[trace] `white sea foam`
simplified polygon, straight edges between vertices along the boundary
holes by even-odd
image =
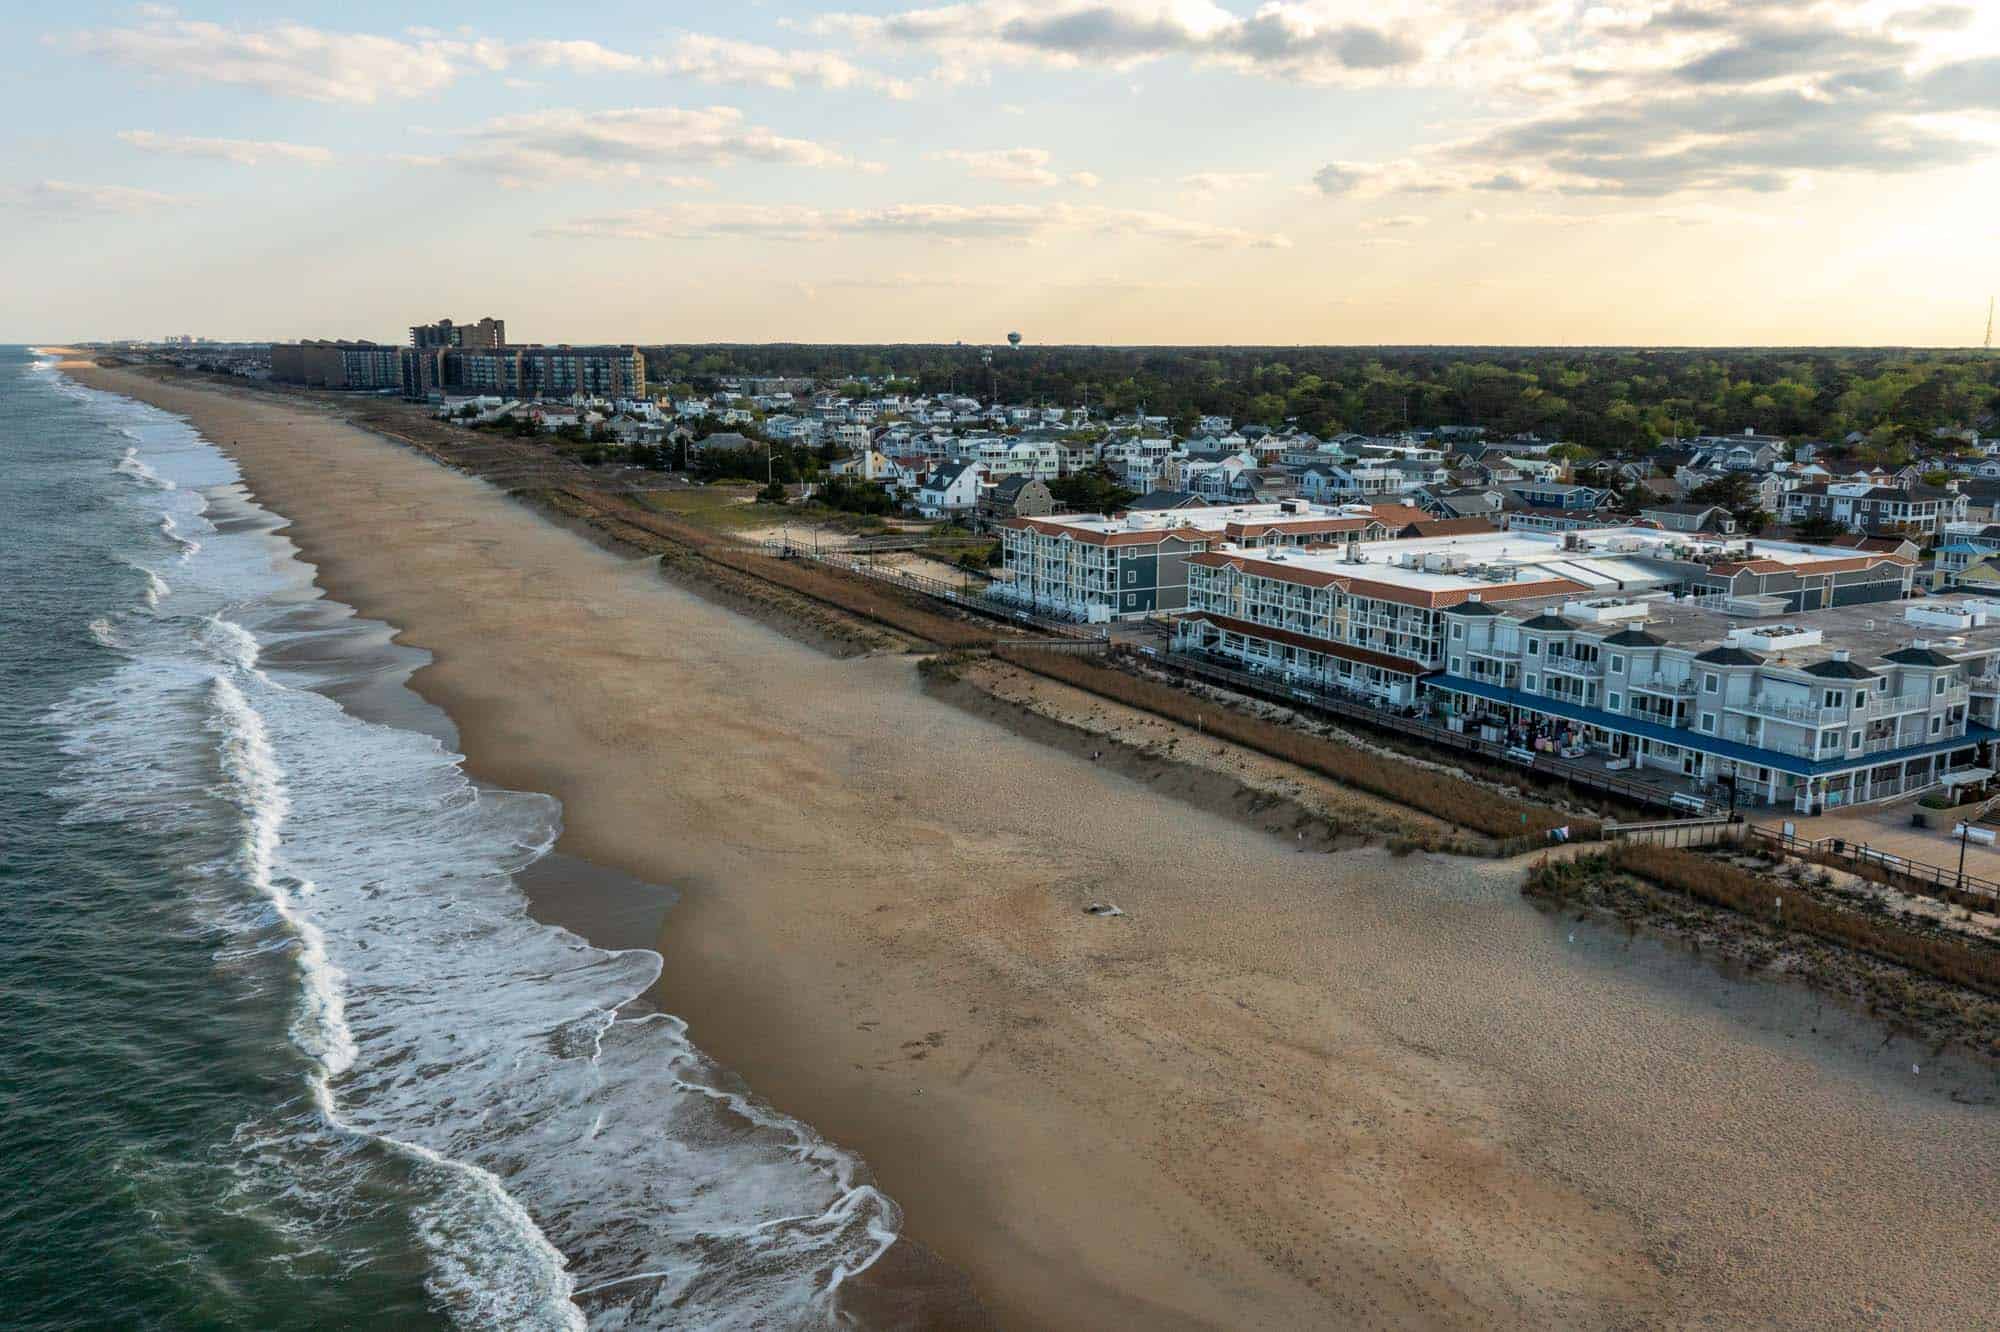
[[[181,561],[184,563],[192,559],[202,548],[199,540],[183,535],[178,522],[172,513],[162,513],[158,525],[158,530],[179,552]]]
[[[114,466],[114,470],[159,490],[177,490],[176,482],[160,475],[138,456],[138,448],[134,446],[126,449],[122,457]],[[131,438],[138,438],[137,432],[127,429],[120,432]]]
[[[123,644],[108,618],[98,617],[89,622],[88,630],[94,640],[102,646],[116,650],[122,648]]]
[[[555,844],[561,813],[552,799],[474,787],[453,754],[427,735],[360,722],[297,673],[269,666],[259,641],[285,631],[283,545],[249,524],[217,529],[200,490],[235,482],[234,466],[178,421],[103,398],[138,435],[144,460],[178,491],[132,492],[133,506],[171,502],[162,529],[187,542],[170,617],[129,616],[127,659],[112,676],[83,687],[56,711],[72,761],[71,817],[177,832],[230,829],[201,895],[234,950],[287,949],[299,977],[291,1037],[306,1061],[308,1114],[244,1125],[238,1143],[246,1179],[320,1198],[319,1210],[334,1213],[368,1191],[364,1174],[378,1148],[402,1156],[424,1187],[410,1222],[426,1247],[433,1302],[465,1327],[696,1327],[804,1327],[834,1322],[833,1292],[894,1242],[901,1216],[852,1158],[748,1094],[690,1045],[683,1022],[638,1009],[662,964],[652,951],[607,951],[530,918],[513,876]],[[209,745],[189,747],[175,717],[208,731]],[[133,562],[143,564],[144,507],[135,507]]]

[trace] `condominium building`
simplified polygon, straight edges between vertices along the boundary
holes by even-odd
[[[1826,520],[1871,535],[1901,535],[1921,539],[1939,534],[1947,523],[1965,520],[1969,499],[1952,489],[1915,484],[1900,488],[1861,482],[1801,485],[1783,495],[1783,518],[1793,526],[1809,520]]]
[[[1906,600],[1914,565],[1908,556],[1788,543],[1709,541],[1644,528],[1584,534],[1507,533],[1390,542],[1345,553],[1219,547],[1188,558],[1188,607],[1176,626],[1175,647],[1307,684],[1442,711],[1459,726],[1708,784],[1732,777],[1740,800],[1816,809],[1883,798],[1935,784],[1948,770],[1973,766],[1993,739],[2000,698],[2000,603]]]
[[[435,390],[472,395],[489,394],[511,398],[565,398],[577,395],[605,398],[642,398],[646,387],[644,357],[635,346],[553,346],[533,345],[483,348],[438,347],[405,349],[404,387],[411,397],[423,397]]]
[[[271,378],[278,382],[339,389],[386,389],[400,387],[404,380],[401,348],[364,341],[307,340],[294,344],[273,344],[271,348]]]
[[[475,323],[458,324],[447,318],[431,324],[412,326],[410,330],[410,346],[417,349],[444,348],[492,349],[507,345],[505,320],[485,316]]]
[[[1187,604],[1188,558],[1223,542],[1249,549],[1312,545],[1343,549],[1351,542],[1381,540],[1389,532],[1383,521],[1365,507],[1332,508],[1294,499],[1276,503],[1131,512],[1115,517],[1075,515],[1012,519],[1001,524],[1004,578],[994,583],[993,595],[1047,612],[1093,622],[1178,610]]]

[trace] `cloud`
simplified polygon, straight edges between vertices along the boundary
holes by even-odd
[[[78,217],[90,215],[125,215],[144,214],[183,206],[193,201],[185,197],[134,187],[81,184],[57,180],[44,180],[33,184],[0,191],[0,204],[54,217]]]
[[[1674,78],[1695,85],[1757,84],[1806,77],[1822,77],[1857,68],[1878,67],[1905,59],[1912,53],[1909,45],[1880,35],[1851,33],[1823,27],[1752,26],[1732,35],[1729,42],[1685,63],[1674,71]]]
[[[790,90],[801,85],[836,90],[855,89],[880,93],[900,101],[914,96],[913,84],[858,66],[842,55],[828,51],[782,50],[757,44],[699,35],[683,36],[663,62],[666,73],[714,84],[743,84]]]
[[[839,52],[784,49],[697,34],[681,35],[664,54],[645,54],[584,39],[542,39],[513,42],[448,38],[434,30],[418,28],[396,37],[331,32],[293,23],[250,29],[176,19],[166,11],[140,15],[149,20],[140,26],[98,28],[75,33],[63,40],[79,51],[189,81],[251,87],[272,95],[326,102],[366,104],[434,95],[471,71],[497,72],[520,66],[594,75],[637,75],[689,79],[708,84],[790,89],[803,86],[870,91],[901,100],[913,96],[912,84],[860,66]]]
[[[605,111],[554,109],[501,116],[465,134],[466,146],[450,157],[453,164],[498,178],[505,185],[520,186],[566,179],[626,179],[705,187],[707,182],[685,177],[660,176],[655,169],[666,164],[699,164],[723,167],[745,162],[827,169],[879,170],[876,164],[859,161],[820,142],[783,135],[745,121],[742,111],[720,106],[703,108],[635,108]]]
[[[904,237],[953,242],[996,241],[1024,243],[1057,233],[1092,234],[1210,248],[1290,248],[1286,236],[1207,224],[1154,211],[1065,204],[1000,204],[966,205],[913,203],[854,209],[824,209],[800,205],[686,204],[659,209],[633,210],[582,218],[545,228],[537,234],[554,237],[666,241],[743,237],[813,243],[844,237]]]
[[[1406,230],[1424,227],[1429,224],[1430,218],[1424,215],[1404,214],[1372,219],[1361,224],[1366,228],[1372,230]]]
[[[1190,193],[1207,196],[1237,193],[1256,187],[1268,179],[1268,173],[1255,171],[1247,172],[1205,171],[1180,176],[1177,183]]]
[[[1580,194],[1607,193],[1651,197],[1690,191],[1744,190],[1768,193],[1789,188],[1810,172],[1860,172],[1889,175],[1968,163],[1990,152],[1974,141],[1925,126],[1912,118],[1923,111],[2000,107],[2000,88],[1978,73],[1956,66],[1939,70],[1916,87],[1887,95],[1861,90],[1726,90],[1624,99],[1521,122],[1456,145],[1446,155],[1446,168],[1500,170],[1485,181],[1502,179]]]
[[[1067,184],[1083,188],[1097,188],[1102,178],[1091,172],[1060,173],[1051,168],[1052,154],[1045,149],[1021,147],[1001,150],[947,150],[926,154],[930,159],[953,162],[964,167],[975,177],[1025,188],[1041,189]]]
[[[1366,164],[1335,162],[1321,167],[1313,176],[1313,183],[1320,192],[1330,196],[1339,196],[1352,193],[1367,179],[1373,169]]]
[[[273,95],[325,102],[369,104],[385,98],[413,98],[433,94],[453,82],[470,48],[463,44],[327,32],[300,25],[282,25],[256,30],[235,29],[208,22],[161,20],[136,28],[99,28],[74,34],[67,40],[75,49],[163,75],[194,81],[248,87]]]
[[[1410,33],[1345,16],[1342,6],[1311,0],[1268,0],[1246,17],[1209,0],[966,0],[960,3],[880,14],[844,13],[829,14],[809,25],[813,30],[870,44],[887,43],[930,50],[944,59],[948,76],[962,76],[966,67],[994,61],[1034,61],[1066,68],[1098,66],[1121,70],[1168,57],[1183,56],[1224,67],[1318,83],[1346,81],[1413,64],[1423,56],[1423,45]]]
[[[1948,6],[1893,11],[1872,0],[1762,0],[1754,5],[1705,0],[1592,8],[1566,30],[1547,26],[1555,7],[1529,0],[1497,9],[1492,27],[1534,36],[1533,57],[1503,54],[1494,69],[1513,71],[1505,92],[1468,120],[1477,129],[1461,138],[1411,145],[1394,161],[1332,161],[1313,177],[1313,186],[1328,196],[1367,198],[1452,192],[1499,192],[1640,198],[1731,192],[1773,193],[1798,188],[1820,174],[1891,176],[1978,163],[2000,154],[2000,127],[1982,118],[2000,115],[2000,25]],[[1501,90],[1490,68],[1476,67],[1476,76]],[[1492,30],[1467,40],[1491,43]]]
[[[219,159],[241,165],[259,165],[271,160],[324,164],[333,161],[333,153],[325,148],[284,142],[164,135],[151,131],[132,130],[120,132],[117,136],[120,140],[141,150],[175,156]]]

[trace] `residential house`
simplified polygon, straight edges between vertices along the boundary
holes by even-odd
[[[981,528],[990,528],[1005,520],[1020,517],[1042,517],[1053,513],[1054,505],[1048,486],[1043,480],[1016,473],[980,489],[977,501],[977,515]]]
[[[1736,531],[1736,523],[1729,510],[1722,506],[1689,501],[1671,504],[1642,507],[1639,516],[1641,520],[1653,522],[1669,531],[1717,534],[1730,534]]]
[[[934,519],[954,517],[973,512],[976,508],[985,470],[976,462],[944,462],[932,470],[921,482],[914,498],[918,511],[924,517]]]

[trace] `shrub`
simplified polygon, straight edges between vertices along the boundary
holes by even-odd
[[[1600,833],[1597,823],[1519,801],[1462,778],[1389,758],[1225,708],[1168,685],[1095,664],[1081,657],[996,645],[995,655],[1029,670],[1201,730],[1499,840],[1527,837],[1540,846],[1551,828],[1568,825],[1575,840],[1592,840]]]
[[[1605,853],[1559,867],[1555,864],[1539,867],[1533,876],[1535,889],[1569,897],[1581,879],[1608,869],[1624,871],[1708,903],[1750,915],[1762,921],[1850,947],[1944,980],[1993,995],[2000,995],[2000,950],[1913,932],[1886,920],[1833,907],[1804,892],[1783,891],[1788,885],[1754,875],[1707,855],[1627,841]]]

